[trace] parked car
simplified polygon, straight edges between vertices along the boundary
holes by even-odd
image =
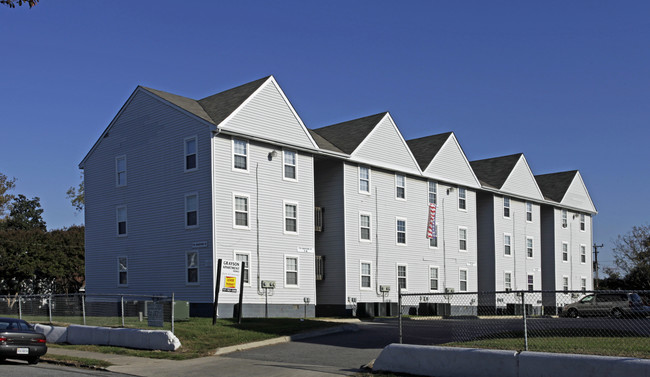
[[[37,364],[40,357],[47,352],[46,337],[42,334],[36,333],[32,325],[21,319],[0,317],[0,361],[7,359],[16,359],[25,360],[32,364]]]
[[[617,292],[613,293],[609,292],[607,293],[598,293],[588,294],[578,301],[574,303],[567,305],[563,308],[563,315],[571,318],[591,316],[610,316],[615,318],[630,317],[644,317],[650,315],[650,307],[646,306],[640,296],[636,293]]]

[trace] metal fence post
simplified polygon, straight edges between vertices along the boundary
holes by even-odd
[[[124,308],[124,298],[125,297],[121,296],[121,315],[122,327],[125,327]]]
[[[50,293],[49,298],[48,310],[49,314],[49,323],[52,324],[52,296]]]
[[[86,320],[85,303],[85,294],[82,294],[82,311],[83,321],[83,325],[86,325]]]
[[[523,291],[521,292],[522,306],[523,317],[524,331],[524,350],[528,352],[528,343],[527,322],[527,313],[525,301],[525,292]]]
[[[20,319],[22,319],[22,308],[21,304],[22,298],[23,297],[19,296],[18,299],[19,316]]]
[[[173,335],[175,328],[174,329],[175,312],[174,314],[175,308],[175,295],[173,291],[172,295],[171,308],[171,331]]]
[[[403,340],[402,325],[402,298],[401,289],[402,288],[398,287],[398,317],[399,337],[399,342],[401,345]]]

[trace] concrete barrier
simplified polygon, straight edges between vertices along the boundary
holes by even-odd
[[[67,328],[65,327],[36,324],[34,326],[35,331],[42,334],[46,336],[47,342],[54,343],[67,343]]]
[[[374,363],[372,371],[381,371],[440,377],[484,377],[497,375],[507,377],[555,377],[559,376],[588,377],[635,376],[650,377],[650,360],[631,358],[533,352],[525,352],[517,353],[510,351],[415,345],[391,344],[384,348]]]

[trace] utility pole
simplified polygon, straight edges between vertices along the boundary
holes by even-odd
[[[598,254],[598,248],[602,248],[604,246],[603,244],[597,245],[594,243],[593,247],[594,249],[594,263],[593,267],[595,271],[595,287],[596,291],[599,287],[598,288],[599,282],[599,275]]]

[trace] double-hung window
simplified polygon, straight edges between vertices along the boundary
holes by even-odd
[[[244,284],[250,284],[250,274],[249,276],[250,268],[250,254],[247,252],[235,252],[235,260],[244,263],[244,267],[242,271],[242,277]]]
[[[437,182],[435,181],[428,181],[428,202],[433,204],[437,204]]]
[[[533,238],[528,237],[527,239],[526,237],[526,245],[527,257],[529,258],[533,258]]]
[[[458,188],[458,209],[464,211],[467,209],[467,205],[466,201],[467,201],[466,189],[464,188]]]
[[[199,223],[198,222],[198,194],[194,193],[185,195],[185,224],[186,228],[191,228],[198,227]]]
[[[407,266],[402,264],[398,265],[397,266],[397,273],[398,285],[398,289],[403,290],[407,290]]]
[[[506,218],[510,218],[510,198],[508,197],[503,197],[503,217]]]
[[[585,291],[586,289],[587,283],[587,279],[583,277],[581,279],[581,290]]]
[[[438,274],[439,270],[438,267],[430,267],[429,270],[430,290],[433,291],[437,291],[439,288],[439,278]]]
[[[568,291],[569,289],[569,277],[567,276],[563,276],[563,289],[564,291]]]
[[[504,255],[509,256],[512,254],[511,241],[511,235],[509,234],[504,234]]]
[[[359,218],[360,224],[359,223],[360,228],[359,233],[360,231],[360,240],[363,241],[371,241],[371,218],[370,214],[367,214],[361,213]]]
[[[128,284],[128,258],[126,257],[118,257],[118,286],[127,286]]]
[[[530,274],[527,277],[527,285],[528,291],[533,291],[534,289],[534,275]]]
[[[184,141],[185,166],[185,171],[192,171],[198,169],[197,152],[197,140],[196,136],[194,137],[186,138]]]
[[[585,215],[584,214],[580,214],[580,229],[581,231],[585,231],[586,229]]]
[[[467,228],[461,227],[459,229],[459,250],[462,251],[467,251]]]
[[[240,194],[234,194],[234,228],[249,229],[249,196]]]
[[[398,219],[400,218],[396,219],[396,243],[400,245],[406,245],[407,241],[406,240],[406,219]]]
[[[297,171],[296,167],[297,163],[297,152],[289,150],[283,150],[283,168],[284,172],[283,175],[284,179],[291,180],[297,180]]]
[[[580,259],[582,264],[585,264],[586,262],[586,245],[580,245]]]
[[[567,228],[568,224],[568,214],[566,209],[562,209],[561,213],[562,223],[562,228]]]
[[[294,256],[285,256],[285,286],[297,287],[299,279],[298,278],[298,257]]]
[[[126,156],[123,155],[116,157],[116,187],[127,186],[127,175]]]
[[[199,284],[199,255],[197,251],[190,251],[186,253],[186,267],[187,271],[186,278],[186,284]]]
[[[512,289],[512,273],[510,272],[505,272],[504,275],[504,287],[505,291],[511,291]]]
[[[117,226],[117,235],[120,236],[126,236],[127,234],[127,207],[125,206],[120,206],[116,208]]]
[[[361,288],[363,289],[367,289],[371,288],[371,263],[369,262],[361,262],[360,271],[360,278]]]
[[[526,202],[526,221],[528,222],[532,222],[533,220],[533,204],[530,202]]]
[[[285,233],[298,233],[298,226],[297,228],[298,220],[297,218],[298,214],[298,206],[296,203],[292,203],[284,202],[284,216],[285,222],[284,220],[285,225],[284,230]]]
[[[565,263],[566,262],[569,260],[568,255],[568,243],[564,243],[563,241],[562,246],[562,259]]]
[[[459,274],[459,289],[461,292],[465,292],[469,289],[467,287],[468,285],[468,270],[466,269],[460,269]]]
[[[403,175],[399,174],[395,174],[396,196],[397,199],[406,199],[406,193],[405,189],[406,181],[406,177]]]
[[[233,138],[233,170],[239,170],[248,171],[248,156],[249,146],[248,141],[240,139]]]
[[[365,166],[359,166],[359,192],[361,193],[370,194],[370,168]]]
[[[435,233],[433,237],[429,239],[429,246],[432,248],[437,248],[438,246],[438,239],[437,228],[437,224],[434,224],[434,229],[436,233]]]

